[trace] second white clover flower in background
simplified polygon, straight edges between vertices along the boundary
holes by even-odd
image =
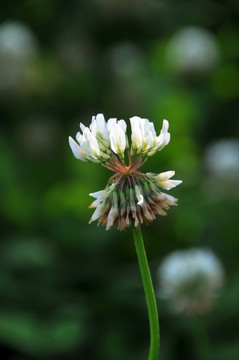
[[[203,249],[199,249],[192,249],[173,252],[164,259],[158,271],[158,275],[160,287],[159,293],[161,297],[168,300],[173,311],[177,313],[188,313],[193,314],[198,313],[202,313],[210,309],[214,299],[218,294],[224,282],[224,271],[221,263],[211,250]]]

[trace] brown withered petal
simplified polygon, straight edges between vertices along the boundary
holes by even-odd
[[[115,183],[113,187],[111,185],[104,190],[109,196],[104,197],[100,203],[95,201],[89,206],[96,208],[100,206],[102,210],[99,214],[98,219],[98,225],[103,224],[108,231],[111,227],[115,227],[120,230],[124,230],[131,226],[137,228],[143,223],[148,224],[154,220],[158,214],[159,215],[164,216],[168,214],[164,210],[168,210],[170,206],[177,206],[177,199],[160,191],[160,188],[156,186],[152,186],[154,190],[151,188],[149,179],[146,179],[143,175],[137,177],[137,183],[134,187],[130,187],[132,184],[132,178],[131,177],[130,182],[125,179],[123,188],[121,182]],[[140,206],[136,196],[136,186],[140,188],[143,199],[143,202]],[[106,206],[102,206],[103,203]]]

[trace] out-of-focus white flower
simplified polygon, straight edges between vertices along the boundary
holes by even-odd
[[[221,263],[212,251],[203,249],[189,249],[191,250],[180,251],[176,251],[165,258],[158,271],[158,275],[160,284],[160,294],[163,298],[168,299],[174,312],[179,313],[198,313],[206,311],[211,307],[213,299],[218,293],[223,284],[224,278],[224,271]]]
[[[19,22],[13,21],[6,21],[0,25],[0,76],[1,80],[0,85],[3,88],[8,88],[16,85],[20,82],[25,79],[29,62],[33,59],[37,52],[37,42],[34,35],[29,28],[25,25]]]
[[[37,46],[36,44],[36,40],[33,34],[29,28],[25,25],[19,22],[13,21],[7,21],[2,23],[0,27],[0,55],[6,54],[10,57],[13,57],[18,59],[28,59],[35,55]]]
[[[151,156],[157,151],[161,150],[169,143],[170,139],[170,134],[168,133],[168,129],[169,125],[167,120],[163,120],[163,126],[159,136],[157,136],[155,131],[154,124],[147,119],[142,118],[135,116],[131,118],[130,117],[132,136],[131,134],[132,146],[132,153],[136,152],[138,154],[146,155]]]
[[[143,223],[148,223],[154,220],[157,215],[165,215],[170,206],[177,206],[177,199],[162,192],[161,188],[169,190],[183,182],[179,180],[168,180],[174,175],[173,171],[157,174],[148,173],[144,174],[138,170],[148,158],[157,151],[162,149],[169,142],[170,136],[168,132],[168,122],[164,120],[162,129],[159,136],[156,135],[153,123],[146,119],[142,119],[136,116],[131,118],[132,140],[131,146],[129,146],[126,131],[127,126],[125,121],[112,118],[106,122],[102,114],[98,114],[95,118],[93,115],[92,121],[89,128],[80,123],[81,132],[78,132],[76,136],[77,142],[69,136],[69,143],[73,153],[76,158],[84,161],[89,161],[101,163],[105,167],[114,172],[110,178],[105,189],[89,195],[97,199],[89,206],[96,209],[89,222],[97,220],[105,226],[107,230],[114,226],[121,230],[123,230],[132,225],[137,228]],[[129,162],[126,166],[125,156]]]
[[[222,139],[208,146],[206,150],[204,158],[205,166],[207,170],[209,176],[209,180],[212,184],[212,186],[218,190],[218,188],[226,190],[233,186],[233,191],[238,188],[239,174],[239,139]]]
[[[219,59],[219,50],[217,42],[214,35],[207,31],[206,29],[198,27],[186,27],[179,30],[172,38],[169,43],[167,54],[167,62],[173,66],[176,70],[184,72],[204,72],[214,67],[217,63]]]

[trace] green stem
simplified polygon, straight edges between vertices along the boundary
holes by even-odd
[[[149,268],[146,254],[142,235],[140,227],[139,229],[133,229],[133,234],[135,246],[139,264],[146,299],[148,310],[150,329],[150,347],[149,360],[158,360],[159,350],[159,326],[158,315],[155,297],[152,281]]]

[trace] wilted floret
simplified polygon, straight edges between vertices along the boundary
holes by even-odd
[[[170,206],[177,206],[177,199],[167,194],[163,193],[155,180],[148,174],[146,174],[137,178],[137,185],[132,177],[128,183],[128,179],[120,180],[123,182],[115,182],[104,190],[96,193],[92,193],[89,195],[97,199],[89,206],[96,209],[90,221],[91,222],[97,220],[104,225],[105,225],[107,230],[114,226],[121,230],[131,226],[139,227],[143,223],[147,224],[153,221],[156,217],[156,215],[166,215],[165,210],[168,210]],[[161,188],[165,188],[162,185]]]

